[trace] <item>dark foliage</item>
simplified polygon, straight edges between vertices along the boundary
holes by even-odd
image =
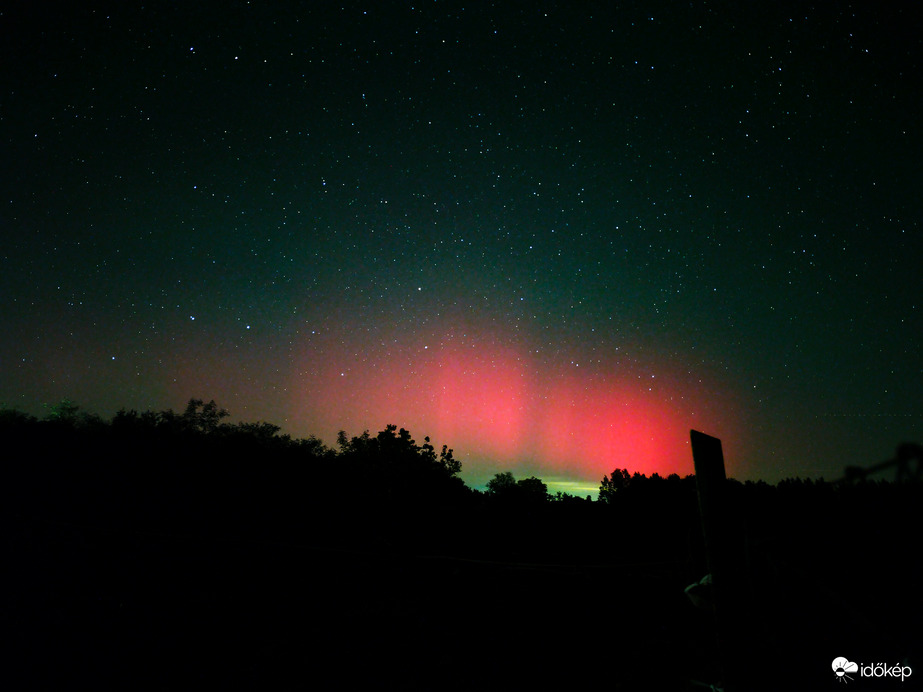
[[[340,435],[334,450],[315,438],[293,439],[269,422],[235,423],[213,402],[193,399],[183,412],[121,411],[107,422],[67,401],[50,409],[44,419],[0,409],[0,434],[9,452],[0,466],[3,514],[11,570],[7,625],[18,636],[7,653],[24,672],[10,689],[283,689],[365,687],[380,689],[694,689],[690,680],[717,680],[720,675],[712,615],[694,606],[683,590],[707,572],[694,476],[646,476],[617,468],[601,482],[599,503],[549,491],[540,479],[497,474],[482,494],[463,484],[453,452],[391,425],[376,434]],[[786,664],[756,669],[747,689],[816,689],[829,683],[828,659],[841,654],[881,661],[913,656],[921,644],[915,624],[923,619],[923,605],[914,586],[923,580],[919,527],[923,522],[920,485],[862,482],[847,486],[796,479],[777,484],[727,482],[731,551],[746,577],[746,638],[758,659]]]
[[[524,479],[516,480],[511,472],[498,473],[487,484],[487,494],[493,503],[506,505],[519,509],[526,507],[540,505],[550,500],[546,484],[534,476]]]

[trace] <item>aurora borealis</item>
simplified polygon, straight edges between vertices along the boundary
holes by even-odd
[[[107,417],[120,408],[180,409],[190,397],[214,399],[237,419],[272,421],[294,436],[316,435],[332,445],[340,428],[353,435],[394,423],[453,448],[469,484],[480,485],[497,470],[535,476],[586,492],[616,466],[644,472],[691,474],[690,427],[722,438],[730,473],[741,478],[839,477],[846,465],[870,465],[891,456],[898,443],[922,439],[920,240],[920,10],[869,2],[817,6],[800,3],[459,3],[129,3],[81,3],[53,15],[36,4],[0,12],[3,249],[0,253],[0,404],[34,412],[65,397]]]

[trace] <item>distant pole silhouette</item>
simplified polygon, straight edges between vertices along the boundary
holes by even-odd
[[[898,447],[895,457],[867,468],[852,466],[846,467],[845,477],[835,482],[848,484],[865,478],[872,474],[896,466],[896,482],[909,481],[918,481],[923,480],[923,445],[908,443],[903,443]]]
[[[743,657],[746,645],[744,640],[745,624],[743,620],[739,568],[730,557],[731,549],[728,532],[730,520],[727,493],[727,483],[721,440],[691,429],[690,434],[693,455],[700,514],[705,543],[707,563],[712,579],[712,593],[724,692],[739,692],[742,688]]]

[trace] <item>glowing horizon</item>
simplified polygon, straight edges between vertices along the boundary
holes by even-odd
[[[581,370],[579,364],[546,358],[525,346],[506,330],[468,325],[463,336],[447,331],[448,337],[383,351],[344,336],[328,339],[320,352],[313,351],[295,364],[290,386],[292,394],[290,424],[310,430],[326,442],[342,429],[350,436],[382,430],[388,422],[408,429],[420,443],[428,435],[435,445],[449,445],[463,464],[463,476],[478,485],[501,470],[595,484],[615,468],[628,468],[631,472],[687,475],[693,471],[688,436],[691,427],[725,430],[725,438],[734,436],[727,423],[733,419],[714,402],[704,407],[695,391],[704,387],[677,376],[676,368],[650,367],[641,375],[638,363],[605,369],[607,358]]]

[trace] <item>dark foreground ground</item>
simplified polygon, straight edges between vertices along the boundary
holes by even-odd
[[[615,503],[554,502],[531,506],[501,506],[476,495],[452,502],[396,502],[344,481],[336,498],[311,488],[310,477],[246,460],[206,463],[190,458],[172,464],[159,459],[95,461],[45,449],[43,455],[4,461],[2,487],[4,661],[1,689],[18,690],[355,690],[697,690],[720,680],[727,657],[718,646],[713,612],[694,606],[683,590],[707,572],[693,480],[649,486]],[[843,488],[796,483],[781,487],[735,485],[729,509],[730,557],[743,576],[732,631],[723,633],[744,690],[843,690],[830,665],[834,658],[912,667],[911,681],[853,678],[848,690],[911,689],[923,679],[921,650],[923,493],[919,485],[868,484]]]
[[[698,577],[690,555],[655,556],[618,539],[631,525],[611,526],[611,545],[598,545],[584,560],[542,560],[550,553],[529,548],[540,542],[527,517],[481,516],[470,531],[487,531],[481,550],[449,540],[441,544],[430,529],[419,534],[431,544],[382,542],[363,526],[331,526],[327,540],[300,544],[292,535],[172,533],[47,519],[19,512],[4,515],[8,554],[5,629],[13,636],[6,648],[8,689],[243,689],[266,690],[343,689],[469,690],[548,689],[697,689],[692,680],[717,682],[719,661],[711,612],[694,608],[682,589]],[[824,537],[803,526],[804,542],[781,549],[789,559],[803,552],[801,564],[785,561],[756,579],[741,637],[750,651],[748,689],[826,689],[837,683],[829,662],[838,655],[859,661],[920,664],[920,544],[900,546],[903,529],[884,523],[875,540],[850,541],[848,532]],[[857,680],[854,689],[884,689],[894,682]]]
[[[316,689],[503,690],[531,686],[588,689],[604,683],[608,689],[637,689],[636,683],[681,685],[691,659],[710,655],[709,619],[690,606],[681,592],[685,584],[674,564],[631,567],[551,564],[496,559],[496,554],[481,556],[410,553],[402,549],[342,544],[317,547],[273,539],[184,537],[16,518],[10,528],[14,561],[7,623],[15,638],[7,651],[18,679],[13,689]],[[706,677],[709,665],[695,666]]]

